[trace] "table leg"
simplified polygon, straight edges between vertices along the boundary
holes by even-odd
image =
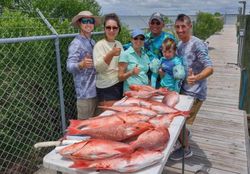
[[[183,139],[182,137],[183,142],[182,145],[183,151],[182,166],[182,174],[184,174],[185,166],[185,141],[186,127],[186,121],[185,121],[182,129],[182,133]]]

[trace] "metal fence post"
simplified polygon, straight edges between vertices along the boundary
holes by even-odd
[[[60,103],[61,118],[62,124],[62,128],[63,132],[65,131],[66,127],[65,111],[64,98],[63,86],[62,77],[61,60],[60,51],[60,47],[59,38],[58,34],[51,24],[47,20],[39,9],[36,9],[37,12],[42,19],[48,27],[52,32],[54,34],[57,36],[55,40],[56,58],[57,62],[57,66],[58,82],[59,97]]]

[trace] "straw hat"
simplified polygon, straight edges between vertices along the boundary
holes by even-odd
[[[79,12],[76,16],[73,17],[71,24],[75,27],[79,27],[78,23],[77,21],[82,18],[84,17],[88,17],[96,19],[95,20],[95,25],[99,25],[101,21],[100,19],[101,18],[97,16],[93,16],[93,14],[89,11],[83,11]]]

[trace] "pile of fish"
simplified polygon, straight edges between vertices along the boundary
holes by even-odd
[[[166,148],[170,135],[168,129],[169,126],[174,117],[181,115],[187,117],[190,113],[187,111],[181,111],[173,107],[179,102],[179,97],[178,93],[174,93],[164,88],[156,89],[149,86],[132,85],[130,87],[131,91],[126,92],[124,98],[111,107],[103,106],[101,108],[113,111],[111,115],[99,116],[84,120],[70,120],[70,124],[67,129],[66,136],[79,135],[89,136],[92,138],[76,143],[72,144],[63,148],[59,152],[63,157],[68,158],[74,161],[72,168],[100,170],[112,170],[120,172],[133,172],[154,164],[160,162],[163,157],[162,151]],[[155,100],[153,97],[163,95],[168,102],[164,101],[164,103]],[[169,102],[171,106],[166,105]]]

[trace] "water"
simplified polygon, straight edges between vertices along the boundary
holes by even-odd
[[[123,24],[124,25],[128,26],[129,29],[140,28],[146,28],[148,27],[148,23],[150,16],[120,16],[121,21]],[[233,14],[228,14],[224,16],[224,21],[226,25],[233,25],[235,24],[237,19],[237,15]],[[174,22],[177,16],[168,16],[169,19]],[[195,15],[191,15],[191,20],[196,20],[196,16]]]

